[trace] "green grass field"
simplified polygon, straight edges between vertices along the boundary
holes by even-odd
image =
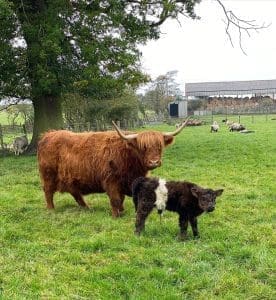
[[[6,112],[4,111],[0,111],[0,124],[3,125],[7,125],[8,123],[8,116]]]
[[[138,237],[133,234],[135,218],[134,208],[130,197],[125,200],[126,210],[124,216],[118,219],[112,219],[107,195],[94,194],[85,198],[92,209],[86,210],[80,209],[69,194],[56,194],[55,199],[56,208],[54,212],[46,211],[37,168],[36,157],[0,157],[0,299],[267,299],[276,299],[275,287],[276,255],[275,221],[276,203],[276,122],[259,115],[252,124],[250,118],[242,122],[256,132],[249,134],[231,133],[222,125],[219,133],[209,133],[209,126],[189,127],[176,137],[176,142],[165,151],[162,167],[155,170],[152,175],[164,177],[168,180],[189,180],[206,187],[225,189],[223,195],[218,199],[216,209],[213,213],[202,215],[199,219],[200,239],[194,240],[189,227],[188,240],[183,242],[178,240],[178,215],[166,211],[161,223],[156,212],[152,213],[148,219],[145,233]],[[163,130],[173,130],[172,126],[163,125],[157,128]]]

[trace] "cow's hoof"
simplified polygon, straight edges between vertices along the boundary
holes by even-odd
[[[120,215],[120,211],[116,209],[117,210],[112,210],[112,217],[115,218],[119,218],[121,214]]]
[[[81,204],[80,208],[85,210],[89,210],[91,208],[87,205],[83,205],[83,207]]]

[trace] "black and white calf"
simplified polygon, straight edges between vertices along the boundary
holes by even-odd
[[[194,237],[198,236],[197,217],[204,212],[212,212],[215,208],[216,198],[222,194],[223,189],[218,190],[206,189],[192,183],[184,181],[181,182],[177,181],[169,181],[167,182],[163,179],[139,177],[133,182],[133,199],[136,211],[136,216],[135,233],[139,235],[145,227],[145,220],[155,206],[160,214],[165,210],[177,212],[179,215],[180,237],[185,239],[187,232],[188,222],[191,224]]]

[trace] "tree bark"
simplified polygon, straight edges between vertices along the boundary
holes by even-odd
[[[27,153],[36,153],[37,144],[40,137],[43,133],[50,129],[63,129],[63,123],[61,103],[61,99],[57,97],[53,96],[43,96],[34,100],[33,99],[34,115],[34,123],[33,134],[31,142],[27,150]]]

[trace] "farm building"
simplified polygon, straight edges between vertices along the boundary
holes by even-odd
[[[179,118],[186,117],[187,115],[187,100],[185,99],[178,99],[173,102],[169,103],[169,111],[170,117],[174,117]]]
[[[276,101],[275,97],[276,89],[276,80],[258,80],[254,81],[239,81],[217,82],[186,83],[185,90],[186,99],[191,100],[204,100],[201,107],[196,108],[200,115],[202,111],[214,113],[229,113],[233,114],[248,113],[276,113]]]
[[[276,80],[257,80],[253,81],[241,81],[211,82],[189,83],[185,83],[185,93],[186,97],[215,97],[236,96],[234,97],[243,96],[249,96],[247,95],[256,96],[270,96],[274,99],[276,91]]]

